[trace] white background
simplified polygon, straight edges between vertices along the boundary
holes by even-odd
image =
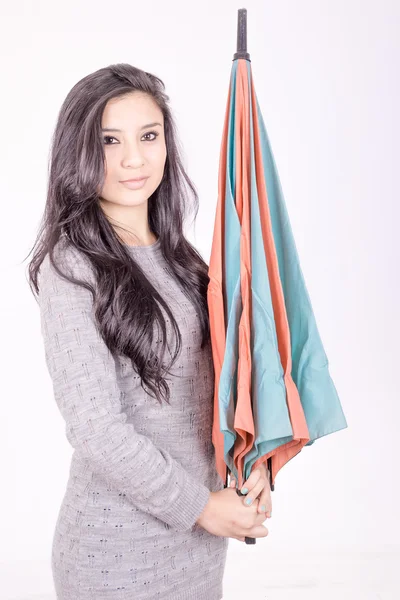
[[[399,64],[400,2],[392,1],[324,0],[248,1],[243,5],[231,2],[103,2],[52,1],[1,3],[1,190],[2,206],[1,257],[2,387],[0,448],[2,460],[0,525],[1,598],[5,600],[54,599],[50,567],[50,547],[55,523],[66,484],[72,450],[65,437],[64,424],[53,397],[41,339],[38,308],[27,283],[27,264],[45,201],[48,153],[58,110],[71,87],[87,74],[112,63],[127,62],[158,75],[165,83],[184,149],[185,165],[200,194],[200,207],[195,230],[187,232],[208,263],[216,204],[219,151],[233,55],[236,50],[237,9],[248,9],[248,45],[256,90],[277,165],[305,279],[334,380],[349,427],[316,441],[285,466],[277,476],[268,536],[250,547],[231,538],[224,584],[224,598],[287,600],[302,598],[399,598],[400,588],[394,567],[399,562],[399,388],[398,381],[399,299]]]

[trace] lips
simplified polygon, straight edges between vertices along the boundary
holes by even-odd
[[[120,183],[125,186],[124,187],[129,189],[132,190],[136,190],[140,189],[144,187],[148,178],[148,177],[137,180],[124,181]]]
[[[142,177],[138,178],[134,178],[126,180],[121,181],[121,183],[138,182],[148,178],[149,177]]]

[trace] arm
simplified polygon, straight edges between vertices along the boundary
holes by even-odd
[[[210,490],[195,479],[166,451],[155,446],[149,438],[136,432],[133,425],[126,422],[126,414],[121,410],[120,393],[115,374],[115,362],[97,329],[92,311],[92,297],[90,291],[65,280],[57,274],[46,255],[39,273],[39,302],[42,334],[44,342],[46,364],[52,380],[55,399],[66,424],[66,435],[71,444],[96,472],[101,473],[124,492],[131,503],[181,531],[190,530],[202,513],[210,497]],[[85,266],[80,258],[71,261],[74,266],[71,276],[85,280]]]

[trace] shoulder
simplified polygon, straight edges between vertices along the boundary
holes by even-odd
[[[88,258],[70,243],[66,237],[62,236],[55,245],[53,252],[53,258],[57,266],[64,272],[69,274],[74,277],[86,276],[89,277],[93,275],[92,267]],[[40,271],[47,274],[55,272],[54,266],[51,261],[49,251],[42,262]]]
[[[66,237],[61,237],[56,244],[53,251],[53,263],[48,252],[41,263],[38,277],[39,289],[39,296],[48,294],[52,291],[66,291],[69,293],[75,293],[82,294],[83,292],[90,293],[87,287],[72,282],[67,279],[70,277],[80,282],[85,283],[93,287],[95,280],[92,267],[88,258],[71,244]]]

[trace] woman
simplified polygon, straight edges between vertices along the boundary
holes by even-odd
[[[46,361],[53,384],[55,398],[66,425],[66,436],[74,449],[67,486],[54,533],[51,564],[58,599],[69,600],[220,599],[229,536],[244,541],[244,535],[263,536],[265,515],[256,515],[257,503],[246,509],[234,489],[226,489],[215,469],[212,430],[214,380],[207,308],[208,267],[183,234],[183,225],[190,206],[188,191],[192,194],[197,212],[197,196],[180,160],[174,125],[161,79],[125,63],[103,68],[83,78],[70,91],[61,107],[53,139],[47,201],[33,259],[28,267],[31,284],[38,295]]]

